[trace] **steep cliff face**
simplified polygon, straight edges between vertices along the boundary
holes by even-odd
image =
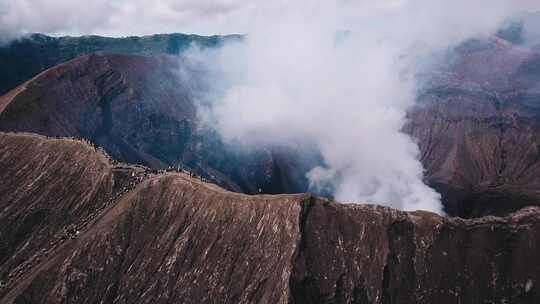
[[[16,182],[23,193],[42,193],[43,201],[36,208],[58,195],[48,190],[64,186],[66,181],[57,179],[78,168],[93,168],[95,174],[85,174],[94,184],[78,183],[74,177],[68,193],[81,199],[100,182],[108,187],[115,180],[123,190],[104,208],[98,209],[88,222],[76,216],[58,225],[68,230],[64,239],[50,249],[47,244],[31,246],[27,255],[15,250],[8,258],[24,260],[22,271],[2,263],[4,287],[0,291],[0,303],[254,303],[537,303],[540,299],[538,291],[540,269],[536,262],[540,249],[540,209],[531,207],[504,218],[493,217],[471,220],[445,218],[425,212],[407,213],[371,205],[342,205],[306,194],[292,195],[248,195],[232,193],[183,173],[151,174],[138,167],[112,166],[101,153],[82,143],[63,140],[50,140],[28,135],[1,134],[3,151],[0,155],[0,165],[19,177]],[[40,155],[39,159],[87,154],[87,156],[51,163],[45,170],[37,166],[19,167]],[[18,196],[11,196],[4,203],[12,213],[27,207],[23,204],[14,204]],[[53,173],[47,184],[34,182],[36,174],[46,176]],[[80,205],[71,203],[62,208],[71,215]],[[25,148],[28,153],[16,153],[24,140],[31,141]],[[5,195],[10,188],[2,184],[0,194]],[[42,258],[26,263],[33,253]],[[46,225],[47,219],[39,218],[36,225]],[[0,225],[4,226],[6,218],[0,216]],[[17,279],[8,279],[15,270]],[[125,177],[109,179],[111,174]],[[69,232],[71,220],[75,231]],[[91,166],[97,158],[99,166]],[[46,254],[39,254],[42,245]],[[53,205],[64,206],[62,201]]]
[[[539,278],[539,266],[531,267],[538,250],[539,209],[535,206],[505,218],[490,217],[473,220],[445,218],[425,212],[405,213],[381,207],[362,205],[342,205],[317,201],[308,206],[302,219],[301,242],[294,264],[291,279],[291,293],[295,303],[506,303],[534,303],[540,296],[532,287]]]

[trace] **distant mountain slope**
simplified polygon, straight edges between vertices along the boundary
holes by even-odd
[[[146,174],[144,169],[126,166],[122,168],[114,167],[104,155],[83,143],[70,140],[45,139],[37,135],[0,134],[0,174],[10,174],[16,189],[4,183],[0,183],[0,195],[3,206],[0,221],[2,227],[14,224],[3,213],[25,214],[32,210],[42,210],[67,215],[59,221],[52,221],[49,216],[33,218],[31,227],[42,227],[45,234],[29,233],[21,227],[14,227],[12,233],[23,236],[21,242],[44,235],[41,242],[5,254],[9,260],[23,260],[19,267],[2,262],[0,303],[256,303],[504,303],[537,303],[540,299],[537,285],[540,279],[540,269],[536,262],[540,251],[540,208],[529,208],[505,218],[490,217],[472,220],[451,219],[424,212],[407,213],[387,208],[368,205],[342,205],[309,195],[248,195],[232,193],[182,173]],[[90,194],[103,185],[105,194],[110,193],[112,179],[122,188],[108,206],[97,210],[92,206],[104,202],[101,197],[94,199]],[[119,178],[117,170],[125,170],[124,179]],[[133,174],[141,182],[129,182]]]
[[[194,43],[201,47],[214,47],[229,39],[240,39],[238,35],[222,36],[204,36],[181,34],[165,34],[137,37],[114,38],[95,36],[69,37],[52,37],[40,34],[33,34],[14,41],[6,45],[0,45],[0,96],[18,85],[45,70],[56,65],[70,60],[82,55],[98,52],[143,55],[176,54],[186,49]]]
[[[202,130],[198,127],[194,100],[201,89],[196,80],[196,71],[187,71],[193,75],[189,81],[183,81],[178,75],[181,67],[185,67],[181,58],[170,56],[146,56],[107,54],[86,55],[49,69],[0,98],[0,130],[7,131],[32,132],[50,136],[70,136],[88,139],[105,148],[110,155],[122,161],[146,165],[156,168],[183,165],[229,189],[251,193],[262,191],[269,193],[299,192],[307,190],[307,181],[304,175],[307,169],[307,160],[301,159],[299,154],[285,149],[239,154],[229,151],[214,133]]]
[[[459,50],[457,59],[449,71],[442,71],[433,77],[433,81],[421,97],[419,106],[409,113],[409,122],[405,130],[418,140],[428,181],[442,193],[446,209],[451,214],[466,217],[474,217],[490,214],[505,214],[526,205],[540,205],[540,83],[540,54],[524,47],[514,45],[500,39],[493,39],[486,42],[472,42]]]
[[[174,66],[178,66],[178,59],[163,57],[148,57],[117,55],[91,55],[82,57],[50,69],[22,85],[15,95],[10,95],[11,100],[4,98],[0,102],[3,106],[1,129],[17,131],[25,130],[50,136],[70,136],[90,138],[108,149],[112,154],[121,159],[132,162],[144,162],[151,165],[157,166],[162,165],[161,154],[181,154],[187,139],[184,134],[192,128],[195,115],[195,109],[189,98],[189,86],[179,87],[177,77],[174,73]],[[156,141],[160,132],[166,132],[170,145],[159,145]],[[140,143],[159,150],[150,155],[145,154],[148,149],[134,146]],[[177,149],[168,153],[163,149]]]

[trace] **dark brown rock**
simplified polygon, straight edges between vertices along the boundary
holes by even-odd
[[[193,104],[187,100],[189,89],[179,88],[174,66],[178,66],[178,59],[167,57],[152,58],[139,56],[109,55],[88,55],[50,69],[32,79],[10,93],[0,101],[1,118],[0,129],[12,131],[27,131],[50,136],[59,136],[84,137],[105,148],[112,156],[133,163],[142,163],[159,167],[167,163],[167,157],[175,154],[181,154],[185,146],[195,113]],[[167,134],[168,145],[155,141],[163,139],[161,134]],[[170,152],[166,149],[177,149]]]
[[[297,303],[535,303],[540,297],[537,291],[527,288],[539,279],[540,267],[532,266],[538,254],[538,231],[540,225],[538,208],[525,209],[508,218],[485,218],[474,220],[448,219],[424,212],[404,213],[380,207],[361,205],[339,205],[328,203],[314,202],[304,217],[302,239],[291,281],[291,294]]]
[[[496,39],[487,43],[477,45],[475,49],[463,51],[449,73],[434,76],[434,81],[421,97],[421,104],[409,113],[409,121],[404,130],[417,139],[421,152],[421,160],[426,169],[426,180],[442,193],[445,209],[450,214],[465,217],[479,217],[485,215],[505,215],[529,205],[538,205],[540,194],[540,179],[539,145],[538,136],[540,132],[540,109],[537,104],[540,98],[536,91],[540,73],[535,67],[540,61],[539,53]]]
[[[77,141],[67,139],[49,140],[41,136],[26,134],[10,134],[0,133],[0,227],[0,276],[4,277],[17,266],[50,243],[54,236],[66,226],[80,221],[94,210],[110,195],[113,185],[113,175],[107,159],[101,154],[95,152],[92,148]]]

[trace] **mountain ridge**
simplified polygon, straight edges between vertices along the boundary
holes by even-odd
[[[183,173],[152,173],[143,168],[122,164],[113,165],[106,155],[90,145],[77,140],[51,139],[30,134],[0,133],[0,167],[10,169],[5,173],[16,177],[18,185],[11,197],[17,198],[29,187],[34,189],[28,196],[46,192],[45,199],[57,194],[46,189],[65,186],[61,179],[47,184],[36,184],[34,174],[42,175],[48,172],[63,176],[75,176],[67,173],[96,168],[97,175],[80,174],[68,191],[77,196],[94,187],[79,180],[105,173],[108,189],[120,187],[119,197],[85,225],[83,217],[60,224],[61,241],[54,242],[53,249],[43,251],[47,244],[26,246],[26,255],[17,250],[11,258],[22,259],[21,265],[1,263],[2,280],[18,269],[24,269],[0,294],[0,303],[55,303],[136,302],[170,303],[187,302],[211,303],[217,300],[226,303],[270,302],[279,303],[391,303],[413,302],[418,303],[449,302],[461,297],[472,304],[477,300],[534,302],[540,297],[535,287],[540,271],[534,262],[540,248],[540,208],[530,207],[504,218],[492,217],[470,220],[443,217],[427,212],[405,212],[374,205],[343,205],[308,194],[286,195],[249,195],[229,192]],[[50,153],[69,160],[51,163],[46,170],[31,163],[49,158]],[[2,205],[9,203],[18,210],[34,199],[13,206],[12,198],[2,197]],[[107,166],[91,165],[94,156]],[[110,198],[104,197],[94,203],[99,205]],[[6,225],[6,218],[0,214],[0,224]],[[5,194],[7,185],[1,184],[0,192]],[[36,234],[23,234],[25,239]],[[66,144],[76,150],[65,149]],[[63,200],[68,196],[58,194]]]

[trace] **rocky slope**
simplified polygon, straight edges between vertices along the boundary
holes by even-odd
[[[202,129],[198,125],[195,100],[202,89],[196,79],[197,75],[181,58],[170,56],[147,57],[109,54],[83,56],[43,72],[0,98],[0,130],[32,132],[50,136],[69,136],[88,139],[106,149],[111,156],[126,162],[142,164],[156,168],[181,165],[189,168],[229,189],[249,193],[256,193],[260,189],[266,193],[285,193],[298,192],[307,188],[304,173],[308,167],[308,160],[301,159],[298,153],[291,153],[290,149],[268,150],[255,153],[235,153],[225,146],[214,132]],[[185,73],[189,75],[189,80],[183,79]]]
[[[527,205],[539,205],[540,165],[539,159],[540,111],[538,104],[540,97],[538,90],[540,82],[540,53],[515,45],[500,39],[493,39],[487,42],[472,42],[461,49],[450,71],[442,71],[433,78],[433,82],[423,94],[418,107],[409,113],[409,123],[404,130],[418,140],[428,181],[442,193],[446,209],[451,214],[467,217],[474,217],[489,214],[506,214]]]
[[[180,154],[185,147],[186,134],[193,125],[195,114],[194,106],[189,98],[190,86],[179,86],[174,68],[180,62],[171,57],[161,57],[153,58],[138,56],[110,55],[88,55],[52,68],[32,79],[0,99],[2,111],[2,130],[29,131],[50,136],[69,136],[89,138],[107,149],[112,155],[130,162],[141,162],[158,167],[168,160],[162,158],[175,154]],[[160,138],[160,133],[167,133],[169,146],[155,142],[152,138]],[[165,149],[177,149],[172,152]]]
[[[0,303],[374,303],[537,303],[540,299],[539,289],[540,269],[536,262],[540,249],[540,208],[531,207],[504,218],[493,217],[471,220],[446,218],[425,212],[407,213],[371,205],[341,205],[308,194],[251,196],[229,192],[183,173],[152,174],[139,167],[115,165],[101,152],[82,142],[62,139],[46,139],[37,135],[0,133],[0,174],[10,182],[0,184],[0,226],[9,228],[10,239],[2,237],[3,248],[15,248],[10,251],[2,250]],[[51,227],[42,233],[41,227]]]
[[[44,246],[53,235],[59,232],[61,228],[79,221],[90,212],[98,207],[99,202],[104,200],[111,193],[113,186],[112,174],[107,160],[79,143],[71,140],[48,141],[33,135],[1,135],[0,140],[0,174],[2,193],[0,197],[0,219],[2,223],[0,233],[0,275],[5,276],[8,270],[30,257],[35,250]]]

